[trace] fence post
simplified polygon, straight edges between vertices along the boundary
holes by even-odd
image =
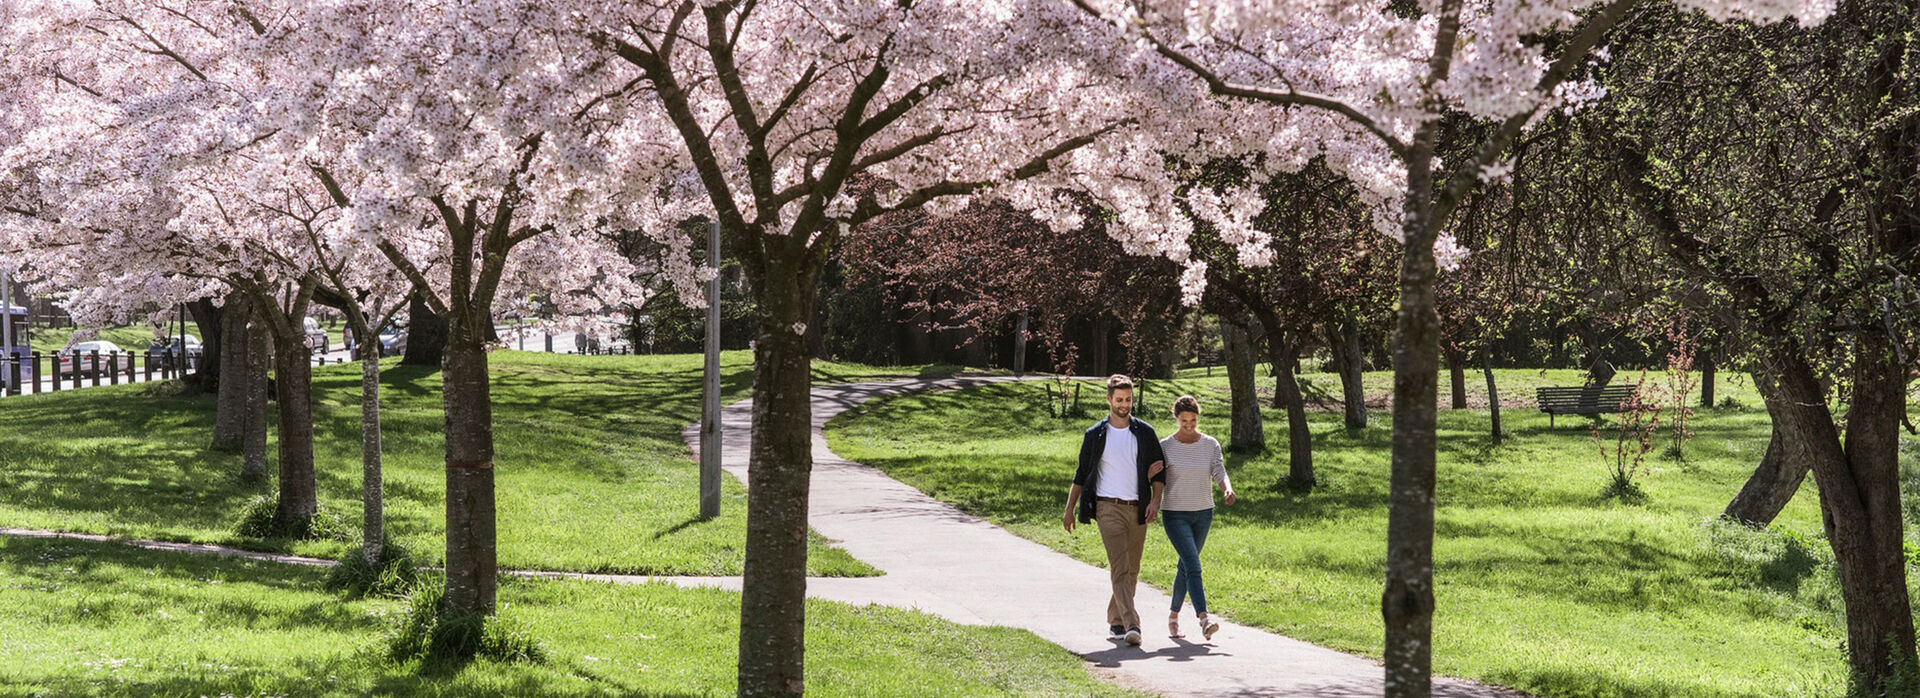
[[[109,378],[110,385],[118,385],[119,381],[119,374],[118,351],[109,351],[109,366],[108,370]]]
[[[40,363],[41,353],[36,351],[31,353],[30,375],[35,382],[32,391],[33,395],[41,393],[40,386],[40,382],[44,376],[39,367]]]
[[[89,376],[92,381],[92,387],[100,387],[100,355],[98,350],[93,350],[89,352],[90,365]]]

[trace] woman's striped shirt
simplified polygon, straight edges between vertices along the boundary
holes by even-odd
[[[1214,508],[1214,483],[1224,480],[1226,475],[1221,447],[1217,440],[1202,433],[1198,441],[1188,444],[1170,436],[1161,441],[1166,463],[1166,484],[1161,507],[1162,511],[1198,511]]]

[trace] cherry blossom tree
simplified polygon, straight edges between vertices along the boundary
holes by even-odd
[[[256,141],[237,138],[231,122],[247,105],[242,87],[253,83],[256,72],[237,56],[235,41],[248,36],[231,14],[212,3],[181,8],[131,2],[107,4],[46,4],[9,22],[9,74],[21,75],[15,108],[27,130],[0,162],[13,186],[7,192],[11,245],[30,251],[42,285],[76,289],[66,304],[82,318],[119,319],[131,308],[209,296],[244,295],[253,318],[267,329],[274,342],[280,400],[279,499],[273,525],[280,534],[303,536],[318,507],[314,484],[308,354],[303,322],[315,281],[311,262],[275,235],[269,218],[250,206],[226,206],[238,185],[258,186],[250,174],[208,166],[209,159],[242,151]]]
[[[638,119],[628,119],[630,77],[615,74],[610,59],[585,38],[584,19],[569,6],[508,0],[454,5],[401,1],[370,3],[345,1],[303,3],[262,23],[255,61],[279,69],[262,98],[255,132],[274,134],[275,147],[301,159],[306,177],[348,214],[339,222],[402,274],[420,300],[448,325],[442,362],[446,432],[447,594],[443,611],[454,614],[493,613],[497,586],[494,467],[487,347],[497,299],[542,294],[563,314],[583,314],[645,299],[630,260],[612,251],[606,230],[630,230],[658,236],[683,297],[697,298],[698,271],[674,225],[689,215],[652,191],[647,168],[668,161]]]
[[[817,275],[846,230],[884,214],[931,205],[944,214],[989,189],[1062,230],[1079,224],[1078,203],[1053,191],[1082,177],[1106,181],[1119,169],[1144,178],[1165,177],[1145,125],[1157,100],[1087,67],[1119,52],[1118,32],[1053,1],[876,3],[766,1],[660,2],[608,9],[606,26],[592,34],[606,55],[626,62],[647,106],[627,116],[648,129],[647,144],[673,143],[670,149],[634,151],[651,175],[628,180],[714,216],[725,233],[723,246],[741,259],[757,308],[748,530],[738,687],[742,695],[797,695],[802,691],[807,498],[811,453],[807,332]],[[1177,253],[1159,227],[1114,226],[1131,253]]]
[[[1175,2],[1171,0],[1068,0],[1080,8],[1127,28],[1139,53],[1163,60],[1138,74],[1182,110],[1227,112],[1200,123],[1214,125],[1194,145],[1231,152],[1264,152],[1275,167],[1293,168],[1320,154],[1355,181],[1376,209],[1376,218],[1404,244],[1395,355],[1394,433],[1387,572],[1382,601],[1387,695],[1430,695],[1435,400],[1437,396],[1438,330],[1434,307],[1434,271],[1454,249],[1439,233],[1479,181],[1505,176],[1509,146],[1539,114],[1600,96],[1592,81],[1570,80],[1612,28],[1642,0],[1582,0],[1545,4],[1509,0],[1437,0],[1406,9],[1389,3]],[[1790,15],[1816,23],[1833,11],[1831,0],[1687,0],[1680,3],[1720,19],[1776,20]],[[1436,159],[1443,118],[1451,113],[1493,122],[1465,162],[1443,163]],[[1230,230],[1248,231],[1252,204],[1215,215]],[[1169,70],[1190,77],[1184,93],[1170,87]],[[1151,195],[1114,193],[1113,200],[1152,201]],[[1115,70],[1138,69],[1139,62],[1112,61]]]

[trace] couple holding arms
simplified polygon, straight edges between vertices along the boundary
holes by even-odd
[[[1227,505],[1235,503],[1235,494],[1225,471],[1222,450],[1217,440],[1198,431],[1198,400],[1186,395],[1175,400],[1173,412],[1180,429],[1163,441],[1148,423],[1132,417],[1133,385],[1128,377],[1116,374],[1106,381],[1110,414],[1085,432],[1062,523],[1069,533],[1078,523],[1097,523],[1108,559],[1113,594],[1107,610],[1110,638],[1137,646],[1142,643],[1139,616],[1133,603],[1148,525],[1163,517],[1163,530],[1179,555],[1168,628],[1171,637],[1180,638],[1179,614],[1186,596],[1191,596],[1203,636],[1209,641],[1220,625],[1208,615],[1199,557],[1212,521],[1214,483],[1221,485]]]

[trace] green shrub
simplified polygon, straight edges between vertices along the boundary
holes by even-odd
[[[419,569],[411,554],[403,548],[389,541],[383,544],[378,565],[368,563],[359,549],[355,549],[342,556],[329,574],[326,584],[327,590],[345,592],[349,598],[373,597],[404,598],[421,582]]]
[[[356,528],[342,515],[321,506],[312,518],[284,526],[276,518],[278,503],[277,491],[254,497],[244,508],[235,527],[235,534],[243,538],[263,539],[323,540],[352,541],[357,537]]]
[[[547,663],[547,650],[525,627],[511,619],[482,614],[449,612],[444,607],[445,588],[443,579],[431,578],[416,582],[409,596],[407,609],[387,637],[389,657],[395,661],[456,662],[479,658],[505,662]]]

